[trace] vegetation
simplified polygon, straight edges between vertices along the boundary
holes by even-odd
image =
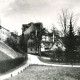
[[[18,47],[17,43],[17,40],[14,39],[10,37],[8,37],[5,42],[6,43],[12,48],[16,51],[17,51],[17,45]]]
[[[57,49],[54,50],[56,51],[52,51],[50,56],[51,60],[51,61],[55,61],[64,62],[65,61],[64,52],[59,48]]]
[[[1,74],[11,70],[17,67],[22,64],[24,64],[22,63],[26,60],[25,59],[24,57],[19,57],[21,58],[12,59],[1,61],[0,62],[0,72]]]
[[[35,38],[35,42],[38,48],[38,52],[41,57],[41,44],[42,36],[45,32],[45,28],[40,28],[42,29],[38,30],[37,36]]]
[[[24,56],[26,57],[24,58],[27,59],[27,55],[25,56],[25,52],[26,53],[20,46],[22,45],[17,44],[17,39],[15,39],[10,36],[10,37],[7,38],[5,42],[8,46],[9,46],[14,50]]]
[[[65,41],[67,40],[67,42],[65,42],[65,47],[66,45],[66,52],[65,50],[66,54],[66,61],[73,61],[71,60],[75,61],[76,57],[76,49],[75,45],[76,47],[75,43],[76,41],[73,29],[71,21],[71,18],[70,21],[70,26],[69,33],[65,38],[67,39]]]
[[[27,52],[27,43],[25,43],[24,37],[24,33],[22,33],[21,37],[20,35],[20,40],[19,45],[22,51]]]
[[[78,61],[79,62],[80,61],[78,57],[80,55],[79,52],[78,48],[79,49],[78,47],[80,47],[76,45],[77,40],[74,30],[75,32],[76,20],[74,17],[76,16],[71,12],[70,14],[69,10],[62,10],[62,12],[59,16],[59,19],[60,25],[62,29],[62,31],[64,35],[61,36],[63,36],[63,40],[62,40],[64,44],[66,49],[65,50],[64,52],[61,50],[60,49],[57,45],[58,49],[54,50],[52,53],[52,54],[53,57],[50,58],[55,60],[58,59],[58,61],[63,61],[70,62],[70,63]],[[54,42],[58,41],[59,38],[60,40],[59,34],[57,38],[56,34],[59,32],[57,30],[56,32],[54,28],[53,32],[55,32],[54,36],[56,37],[54,41],[56,41]],[[79,32],[80,32],[79,30],[77,31],[78,33],[79,36]]]
[[[17,79],[22,80],[27,80],[25,79],[30,80],[80,80],[80,68],[76,68],[72,67],[74,68],[70,67],[57,67],[43,66],[29,66],[23,73],[9,79],[6,80],[19,80]]]

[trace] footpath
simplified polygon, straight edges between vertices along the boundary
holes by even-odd
[[[40,61],[37,56],[28,54],[29,60],[30,65],[36,65],[49,66],[62,67],[80,67],[80,65],[69,65],[57,64],[51,64],[45,63]]]
[[[18,67],[18,68],[13,70],[13,71],[6,73],[2,75],[0,75],[0,80],[8,79],[9,78],[17,75],[23,72],[29,65],[33,65],[44,66],[50,66],[55,67],[53,66],[58,67],[80,67],[80,65],[67,65],[53,64],[48,64],[40,61],[37,56],[28,54],[28,61],[26,61],[25,65],[22,65]]]

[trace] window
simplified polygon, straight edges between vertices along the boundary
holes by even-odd
[[[32,47],[31,50],[32,52]]]
[[[4,35],[4,30],[3,33]]]

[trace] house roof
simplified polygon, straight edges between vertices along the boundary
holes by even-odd
[[[41,41],[41,43],[54,43],[51,41]]]
[[[9,30],[0,25],[0,30],[2,28],[8,31],[9,33],[10,31]]]

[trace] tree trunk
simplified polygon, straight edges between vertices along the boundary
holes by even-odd
[[[41,58],[41,45],[39,45],[38,48],[38,53]]]

